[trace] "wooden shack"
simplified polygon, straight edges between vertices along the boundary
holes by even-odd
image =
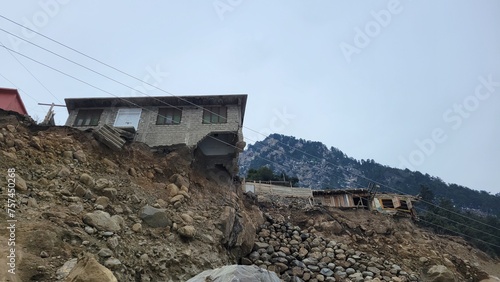
[[[324,190],[313,190],[312,192],[314,201],[316,204],[320,204],[324,206],[334,207],[341,208],[358,208],[369,209],[370,195],[369,191],[364,188],[355,188],[351,189],[346,189],[338,190],[340,189]]]

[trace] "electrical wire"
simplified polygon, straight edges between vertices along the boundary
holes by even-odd
[[[199,107],[204,108],[196,104],[181,97],[175,95],[156,86],[120,70],[117,68],[103,62],[60,42],[22,25],[1,15],[0,17],[17,25],[27,29],[53,42],[71,50],[85,57],[97,62],[118,72],[143,83],[190,104]],[[49,50],[13,34],[2,29],[1,30],[10,34],[55,55],[67,60],[97,74],[105,77],[113,81],[129,88],[131,87],[91,69],[55,53]],[[342,167],[331,162],[327,161],[327,163],[335,167],[339,168],[347,173],[361,178],[387,188],[390,190],[402,193],[404,192],[364,176],[364,175],[353,172],[347,171]],[[422,201],[423,202],[443,210],[447,211],[489,227],[499,230],[500,229],[482,222],[436,205],[430,202]],[[298,148],[293,147],[278,140],[278,143],[282,144],[303,154],[320,160],[324,160],[323,158],[313,155]],[[149,97],[157,100],[165,104],[175,108],[178,108],[147,94],[143,92],[137,91]],[[265,134],[244,126],[241,127],[265,137]],[[79,81],[102,91],[102,89],[93,86],[74,77],[71,77]],[[214,115],[221,117],[220,115],[208,110],[207,111]],[[103,91],[118,98],[120,98],[107,91]],[[27,56],[19,54],[27,58]],[[15,52],[13,49],[9,49],[10,50]],[[60,73],[65,74],[65,73],[59,71]],[[8,47],[2,46],[7,49]]]
[[[71,50],[83,56],[101,64],[138,81],[176,98],[193,106],[200,107],[204,110],[210,113],[219,117],[220,118],[224,117],[206,108],[200,106],[184,98],[180,97],[160,88],[157,86],[134,76],[129,74],[99,60],[85,54],[77,50],[62,43],[35,31],[21,25],[1,15],[0,17],[27,29],[53,42]],[[46,51],[52,54],[99,75],[111,80],[123,86],[125,86],[142,94],[150,98],[152,98],[161,101],[156,98],[151,96],[144,92],[138,91],[132,87],[127,85],[112,78],[94,70],[74,61],[56,53],[45,48],[6,30],[0,27],[0,30],[30,44]]]
[[[8,50],[6,49],[7,52],[23,67],[38,83],[39,84],[53,97],[59,102],[62,103],[61,100],[54,95],[36,76],[16,57]],[[2,47],[6,47],[5,46],[1,41],[0,44]]]
[[[495,235],[479,229],[472,227],[468,225],[451,219],[438,214],[432,214],[438,217],[454,223],[465,227],[481,233],[500,239],[500,236]],[[426,211],[425,209],[417,207],[415,207],[417,210]]]
[[[0,77],[1,77],[11,84],[20,92],[24,94],[31,99],[38,103],[39,103],[39,101],[27,93],[27,92],[20,88],[16,86],[16,84],[6,77],[0,73]],[[36,108],[30,107],[29,106],[29,110],[33,111],[34,112],[43,112],[43,111],[35,109]]]
[[[438,225],[422,219],[419,219],[419,220],[429,224],[440,228],[466,237],[479,241],[492,246],[496,247],[500,249],[500,245],[499,245],[482,240],[475,237],[470,236],[466,234],[453,230],[450,229],[443,226]]]

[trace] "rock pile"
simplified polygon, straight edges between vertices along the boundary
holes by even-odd
[[[283,281],[309,281],[313,282],[320,281],[420,281],[416,274],[406,272],[398,265],[393,262],[352,249],[348,245],[321,237],[286,222],[275,222],[271,216],[267,215],[265,223],[260,226],[253,250],[247,257],[242,259],[242,264],[254,264],[262,268],[278,273]]]

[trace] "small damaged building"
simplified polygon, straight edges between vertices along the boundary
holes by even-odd
[[[247,98],[246,94],[240,95],[214,95],[192,96],[131,97],[93,98],[69,98],[65,99],[69,115],[65,125],[84,130],[93,130],[106,141],[109,147],[119,149],[125,142],[119,138],[124,136],[123,132],[127,132],[128,139],[146,144],[153,148],[158,148],[183,144],[195,150],[205,158],[209,165],[221,165],[231,173],[237,168],[236,163],[239,151],[244,148],[245,144],[243,140],[242,129]]]
[[[314,190],[313,189],[312,193],[315,204],[320,204],[324,206],[339,208],[358,208],[365,209],[387,214],[407,214],[413,217],[416,217],[416,213],[413,204],[418,200],[416,196],[385,193],[376,193],[364,188],[355,188],[351,189]]]
[[[363,188],[355,188],[351,189],[347,189],[317,190],[313,190],[312,193],[315,203],[325,206],[340,208],[359,208],[368,209],[369,207],[370,194],[368,190]]]

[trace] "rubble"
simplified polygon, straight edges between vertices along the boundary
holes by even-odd
[[[285,281],[352,281],[372,277],[374,281],[414,281],[427,279],[427,271],[434,265],[443,265],[458,279],[480,281],[499,274],[496,270],[500,264],[461,240],[453,237],[444,237],[416,228],[407,220],[398,221],[380,214],[374,215],[366,211],[341,212],[306,209],[308,203],[295,199],[282,200],[272,197],[264,202],[242,193],[239,181],[223,170],[199,168],[190,149],[180,146],[167,152],[153,152],[142,144],[134,143],[126,144],[117,152],[94,140],[93,134],[66,127],[38,127],[22,118],[8,115],[0,118],[0,171],[15,167],[19,186],[16,192],[16,251],[19,255],[16,278],[21,281],[185,281],[206,270],[239,263],[274,271]],[[0,233],[0,242],[6,242],[5,233]],[[0,220],[7,220],[6,213],[1,213]],[[1,256],[0,263],[5,263],[5,256]],[[2,282],[9,277],[0,276]],[[5,175],[0,180],[5,185]]]
[[[419,275],[409,270],[405,271],[393,261],[389,261],[382,257],[373,256],[361,251],[357,250],[346,244],[318,236],[288,222],[277,223],[268,215],[268,220],[259,228],[252,253],[247,256],[248,260],[262,268],[278,273],[283,281],[343,281],[348,278],[352,281],[370,281],[377,278],[383,281],[419,281]]]

